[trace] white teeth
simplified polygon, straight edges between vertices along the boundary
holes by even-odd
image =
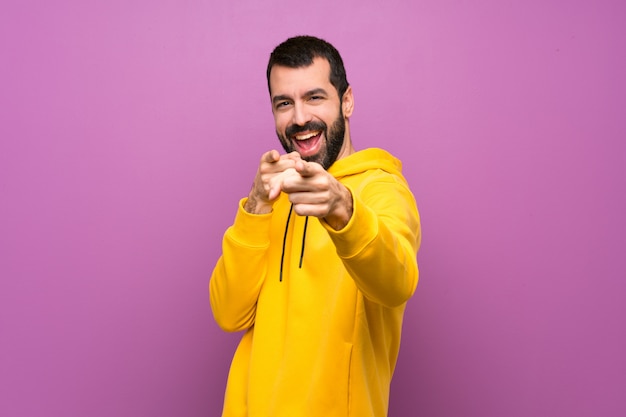
[[[297,140],[304,140],[309,139],[319,134],[319,132],[314,132],[303,135],[296,135],[295,138]]]

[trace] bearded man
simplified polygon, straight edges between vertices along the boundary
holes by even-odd
[[[401,162],[386,151],[376,148],[355,151],[350,134],[349,119],[354,109],[354,98],[339,52],[328,42],[312,36],[296,36],[278,45],[271,54],[267,68],[267,79],[276,131],[285,153],[271,150],[262,155],[253,185],[247,197],[241,199],[234,223],[224,234],[221,255],[213,271],[209,285],[210,300],[214,318],[223,330],[244,333],[233,358],[226,387],[223,417],[387,416],[390,385],[398,354],[405,306],[414,293],[418,280],[417,251],[421,242],[420,221],[414,197],[401,171]]]

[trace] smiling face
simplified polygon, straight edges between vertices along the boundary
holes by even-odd
[[[322,58],[315,58],[312,64],[306,67],[293,68],[277,65],[272,68],[269,80],[273,112],[277,135],[286,152],[297,151],[304,160],[318,162],[327,170],[335,160],[345,157],[352,152],[347,122],[352,113],[353,101],[351,87],[345,92],[341,100],[337,91],[330,81],[330,66],[327,60]]]

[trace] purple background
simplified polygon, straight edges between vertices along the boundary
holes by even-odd
[[[467,417],[562,416],[626,416],[626,220],[626,8],[624,1],[449,1],[346,1],[291,2],[144,0],[71,1],[3,0],[0,15],[0,415],[61,417],[218,416],[229,362],[240,335],[222,333],[212,319],[207,294],[208,277],[219,254],[222,233],[233,220],[237,200],[248,192],[260,153],[277,146],[263,72],[270,50],[288,36],[305,33],[326,37],[343,53],[356,101],[352,127],[356,147],[382,146],[402,158],[422,216],[421,280],[415,297],[409,303],[399,364],[392,386],[391,416]]]

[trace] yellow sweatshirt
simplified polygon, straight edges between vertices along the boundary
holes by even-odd
[[[400,161],[381,149],[366,149],[336,161],[328,171],[351,191],[353,198],[353,215],[347,226],[337,232],[318,219],[302,217],[293,213],[287,195],[280,195],[270,214],[253,215],[242,210],[246,199],[241,199],[234,223],[226,232],[223,239],[223,252],[215,267],[209,285],[211,307],[217,323],[226,331],[245,331],[233,358],[227,384],[223,412],[223,417],[318,417],[347,416],[362,417],[387,415],[390,384],[399,350],[402,323],[406,302],[414,293],[418,280],[416,255],[421,239],[419,217],[414,198],[402,174]]]

